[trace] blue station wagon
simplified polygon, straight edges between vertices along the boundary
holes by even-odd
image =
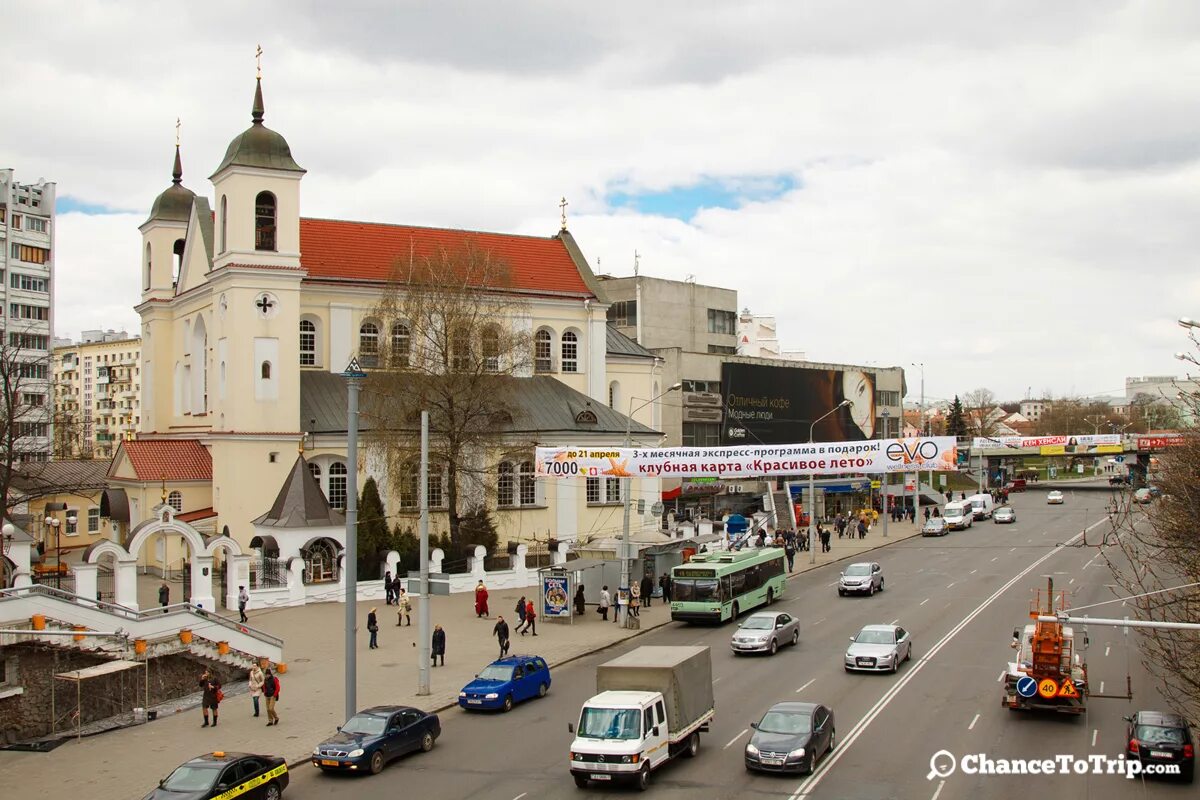
[[[536,697],[543,697],[548,692],[551,682],[550,671],[544,659],[538,656],[510,656],[498,660],[485,667],[460,693],[458,702],[462,708],[470,710],[511,710],[514,704]]]

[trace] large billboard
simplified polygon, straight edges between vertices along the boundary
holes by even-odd
[[[813,369],[728,362],[722,365],[722,390],[725,396],[726,413],[720,440],[726,445],[777,444],[808,441],[811,423],[846,400],[851,402],[817,423],[813,431],[813,441],[820,442],[860,441],[876,437],[875,374],[871,372]]]

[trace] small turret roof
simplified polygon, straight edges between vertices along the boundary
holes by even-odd
[[[332,510],[315,478],[311,474],[306,460],[301,453],[295,462],[270,510],[253,521],[253,525],[282,528],[334,527],[346,524],[342,513]]]
[[[289,145],[281,134],[266,127],[263,123],[265,110],[262,95],[261,78],[257,78],[252,115],[252,125],[232,140],[221,164],[213,174],[214,176],[230,166],[244,166],[304,173],[306,171],[297,164],[292,156]]]
[[[147,221],[156,220],[187,222],[190,216],[193,201],[196,194],[182,185],[182,170],[180,148],[178,144],[176,146],[171,185],[155,199]]]

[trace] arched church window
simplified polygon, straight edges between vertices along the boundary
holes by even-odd
[[[220,230],[219,253],[224,253],[227,248],[227,197],[222,195],[220,205]]]
[[[183,257],[185,246],[185,239],[178,239],[174,242],[173,249],[174,260],[173,264],[174,272],[174,282],[177,286],[182,270]]]
[[[347,465],[341,462],[335,462],[329,466],[329,484],[328,499],[331,507],[338,510],[346,509],[347,495]]]
[[[300,366],[314,366],[316,362],[316,325],[310,320],[301,320],[299,324],[299,338]]]
[[[379,347],[379,328],[374,322],[365,322],[360,326],[359,349],[360,365],[366,367],[377,367],[377,358]]]
[[[399,368],[405,368],[410,366],[411,354],[411,330],[406,322],[394,322],[391,329],[391,366]]]
[[[262,380],[271,380],[271,362],[267,361],[263,361],[261,365],[261,370],[260,372]]]
[[[258,194],[255,201],[255,249],[259,251],[276,251],[276,198],[272,193],[263,191]]]
[[[151,277],[152,251],[151,244],[147,241],[145,252],[144,275],[144,289],[149,290],[151,287]]]

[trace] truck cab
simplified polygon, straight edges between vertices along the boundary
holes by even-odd
[[[601,781],[637,776],[646,764],[652,770],[668,758],[669,729],[662,695],[656,692],[624,691],[605,691],[589,699],[581,710],[576,736],[571,746],[571,770],[573,774],[586,773],[586,779]]]

